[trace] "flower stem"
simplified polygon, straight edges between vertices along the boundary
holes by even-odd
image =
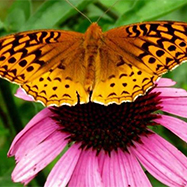
[[[12,126],[16,132],[17,134],[21,129],[22,131],[23,126],[19,113],[19,112],[16,105],[12,95],[11,92],[11,90],[9,84],[5,81],[4,80],[0,80],[0,91],[2,95],[8,115],[11,121]],[[6,124],[5,125],[6,127]]]

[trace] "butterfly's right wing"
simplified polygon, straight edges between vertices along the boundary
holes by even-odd
[[[150,88],[154,86],[157,79],[170,70],[171,70],[187,60],[187,23],[182,22],[160,21],[156,21],[154,22],[146,22],[124,26],[109,30],[103,34],[103,43],[100,50],[100,58],[98,63],[99,67],[97,73],[97,78],[92,96],[92,101],[103,103],[107,105],[110,103],[119,103],[129,101],[133,101],[140,95],[144,95]],[[101,90],[105,87],[105,91]]]
[[[35,100],[40,102],[47,106],[52,105],[59,106],[64,104],[71,105],[77,104],[77,102],[84,103],[88,102],[89,98],[89,94],[85,92],[83,85],[85,70],[85,52],[82,46],[83,39],[83,35],[79,33],[69,31],[49,30],[39,31],[23,32],[13,35],[6,36],[0,39],[0,76],[10,81],[20,85],[25,90],[27,94],[31,95]]]

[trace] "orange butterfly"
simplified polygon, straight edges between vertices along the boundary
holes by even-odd
[[[78,103],[88,103],[89,101],[106,105],[112,103],[133,102],[138,96],[143,95],[152,87],[160,76],[170,70],[187,60],[187,23],[166,21],[159,21],[157,22],[146,22],[119,27],[103,33],[97,23],[92,23],[84,34],[70,31],[56,30],[43,30],[23,32],[3,37],[0,40],[0,76],[10,81],[20,85],[23,89],[37,101],[42,102],[45,106],[75,105]]]

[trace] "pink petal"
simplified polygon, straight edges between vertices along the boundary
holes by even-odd
[[[80,144],[73,144],[62,157],[56,164],[53,168],[49,175],[45,184],[45,187],[52,187],[56,186],[65,187],[68,183],[71,177],[76,165],[81,153],[81,149],[79,149]]]
[[[186,142],[187,142],[187,123],[177,118],[165,115],[159,115],[162,117],[154,120],[154,121],[162,125],[168,129],[179,137]]]
[[[14,140],[8,153],[8,156],[12,156],[15,155],[15,158],[18,162],[22,157],[23,155],[34,148],[47,137],[55,131],[59,130],[61,128],[50,118],[45,118],[32,126],[28,129],[29,128],[26,128],[18,134]],[[21,137],[20,135],[21,133]]]
[[[183,154],[167,141],[156,134],[152,134],[147,137],[141,137],[141,139],[143,143],[141,144],[135,142],[135,148],[133,147],[130,148],[130,152],[134,154],[138,158],[140,162],[148,171],[150,173],[156,178],[163,183],[169,186],[173,187],[177,187],[186,186],[187,184],[187,159]]]
[[[86,179],[85,186],[88,187],[86,186],[95,187],[104,187],[103,183],[102,182],[101,175],[99,171],[98,158],[96,155],[96,152],[91,151],[91,149],[90,149],[86,151],[87,155],[87,158],[89,158],[87,165],[86,175]]]
[[[82,151],[82,153],[80,157],[77,165],[74,171],[70,181],[68,185],[70,187],[103,187],[103,185],[100,173],[99,172],[98,159],[96,155],[96,152],[89,149],[90,150],[86,150]]]
[[[105,155],[104,163],[103,164],[102,175],[104,186],[115,186],[119,187],[130,186],[136,187],[145,186],[147,187],[151,185],[143,170],[137,160],[134,156],[133,154],[130,154],[126,152],[122,152],[119,148],[117,152],[113,151],[111,152],[111,156]]]
[[[21,181],[22,184],[26,185],[35,178],[37,174],[35,175],[34,175],[31,177],[27,179]]]
[[[163,105],[180,105],[187,106],[187,97],[165,97],[167,98],[162,98],[162,101]]]
[[[105,157],[105,152],[102,150],[101,150],[98,156],[99,172],[102,174],[105,160],[106,156]]]
[[[168,87],[172,86],[176,84],[176,82],[168,78],[163,78],[159,79],[160,80],[156,83],[157,85],[157,87]]]
[[[34,98],[31,96],[26,94],[26,93],[20,86],[20,89],[19,87],[14,95],[19,98],[27,101],[34,101]]]
[[[47,117],[52,115],[52,112],[48,109],[50,108],[45,108],[32,118],[28,124],[26,126],[14,139],[12,143],[9,151],[8,156],[11,156],[15,153],[12,153],[13,149],[12,151],[12,147],[14,147],[16,143],[27,131],[38,123],[40,122]]]
[[[27,154],[23,155],[22,159],[18,162],[12,174],[12,178],[14,182],[20,182],[25,181],[31,178],[36,175],[36,174],[50,163],[63,149],[67,144],[67,141],[64,141],[64,140],[67,136],[58,131],[56,131],[48,137],[44,141],[29,152]]]
[[[177,115],[183,117],[187,117],[187,98],[182,98],[183,97],[179,98],[162,98],[162,102],[159,104],[162,108],[161,110],[169,113]]]
[[[160,92],[159,98],[160,97],[171,97],[169,98],[174,97],[179,97],[183,96],[181,97],[187,96],[187,91],[183,89],[175,88],[166,88],[162,87],[164,88],[155,88],[151,91],[154,92]]]
[[[76,166],[72,176],[71,175],[71,179],[68,185],[68,187],[77,187],[82,186],[80,187],[85,187],[85,171],[86,165],[85,167],[86,162],[84,162],[83,158],[80,159],[79,157],[79,160]],[[84,154],[82,155],[81,153],[82,158],[84,155]]]

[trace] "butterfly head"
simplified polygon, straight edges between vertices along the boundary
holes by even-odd
[[[90,40],[97,41],[101,38],[102,34],[102,30],[100,26],[95,22],[91,24],[88,28],[85,34],[85,40],[90,41]]]

